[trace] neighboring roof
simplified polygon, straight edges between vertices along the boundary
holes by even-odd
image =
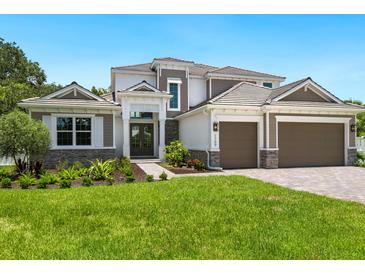
[[[286,79],[283,77],[270,74],[249,70],[239,68],[230,66],[227,66],[225,67],[209,71],[209,74],[213,74],[232,75],[238,75],[238,76],[242,75],[254,77],[263,77],[280,78],[282,78]]]
[[[359,105],[345,104],[347,103],[340,104],[336,103],[324,102],[317,102],[299,101],[274,101],[270,103],[270,105],[277,106],[289,106],[308,107],[323,107],[328,108],[326,107],[333,108],[347,108],[352,109],[356,108],[361,109],[365,109],[365,107]]]
[[[223,77],[226,75],[230,75],[252,77],[263,77],[276,78],[279,80],[285,79],[285,77],[278,76],[266,73],[263,73],[255,71],[229,66],[224,67],[220,68],[215,66],[204,64],[194,63],[196,62],[170,57],[165,57],[161,58],[157,58],[153,59],[153,62],[133,65],[121,66],[112,67],[112,69],[132,71],[141,72],[153,72],[152,66],[154,62],[159,61],[167,62],[188,63],[190,64],[189,71],[191,75],[199,76],[203,76],[207,74],[207,73],[211,73],[218,74]]]

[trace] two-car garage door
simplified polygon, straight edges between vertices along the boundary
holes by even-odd
[[[333,166],[344,165],[344,124],[328,123],[306,123],[284,122],[278,122],[278,129],[279,167],[298,167],[321,166]]]
[[[279,167],[299,167],[322,166],[335,166],[344,165],[344,123],[314,123],[292,122],[279,122],[277,127],[278,133],[279,163]],[[257,167],[258,158],[257,129],[257,123],[245,122],[221,122],[219,131],[220,145],[220,159],[222,168],[252,168]]]

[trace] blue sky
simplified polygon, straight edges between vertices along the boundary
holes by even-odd
[[[93,85],[100,87],[108,87],[110,83],[110,67],[115,66],[149,62],[155,57],[163,57],[170,56],[218,66],[230,65],[285,76],[288,82],[309,76],[342,99],[352,98],[365,101],[365,16],[359,15],[194,15],[10,15],[0,15],[0,36],[8,41],[15,41],[32,60],[39,62],[46,72],[49,82],[56,82],[65,85],[75,80],[89,89]]]

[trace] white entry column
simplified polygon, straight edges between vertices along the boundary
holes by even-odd
[[[165,144],[165,123],[166,119],[160,119],[159,122],[160,127],[159,128],[159,159],[162,160],[165,158],[165,150],[164,152]]]
[[[128,157],[130,157],[130,114],[129,108],[127,104],[124,104],[124,105],[122,108],[123,129],[123,156]]]

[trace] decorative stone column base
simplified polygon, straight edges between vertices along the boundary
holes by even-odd
[[[260,167],[269,169],[278,168],[278,164],[279,158],[278,159],[279,154],[279,150],[268,150],[262,149],[264,150],[260,150]]]
[[[220,152],[218,151],[209,151],[209,158],[210,166],[213,167],[220,167]]]
[[[198,159],[204,163],[207,168],[208,166],[208,155],[206,151],[202,150],[189,150],[190,154],[191,154],[190,158],[193,159]],[[210,151],[209,154],[209,166],[214,167],[220,167],[220,152],[218,151]]]
[[[347,152],[348,152],[347,155],[347,165],[350,166],[354,166],[357,160],[357,149],[355,148],[349,148]]]

